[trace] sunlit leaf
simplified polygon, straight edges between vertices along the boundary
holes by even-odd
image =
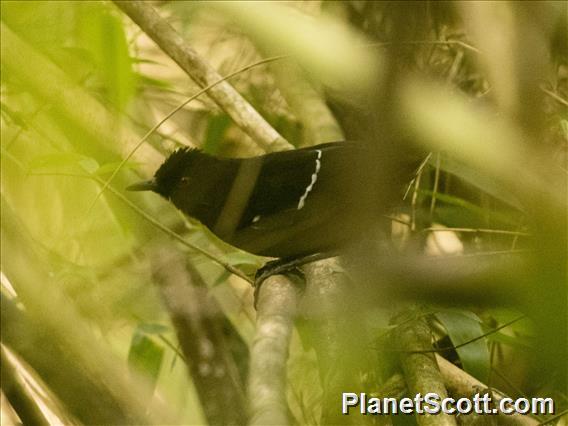
[[[128,355],[128,361],[131,367],[146,374],[151,381],[152,385],[155,386],[160,370],[164,353],[164,349],[162,345],[158,344],[151,338],[143,327],[138,327],[133,334]]]

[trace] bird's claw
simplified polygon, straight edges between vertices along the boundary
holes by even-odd
[[[261,285],[270,276],[283,274],[292,274],[300,278],[300,282],[304,282],[305,276],[301,269],[293,262],[284,262],[280,259],[272,261],[268,261],[265,265],[258,269],[255,275],[254,286],[254,307],[257,308],[258,297]]]

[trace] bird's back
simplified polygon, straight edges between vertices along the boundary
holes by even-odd
[[[369,183],[365,180],[368,176],[369,156],[364,146],[356,143],[336,142],[295,150],[273,153],[247,159],[218,158],[196,150],[181,150],[171,155],[156,173],[157,192],[171,201],[186,214],[199,220],[226,242],[251,253],[273,257],[295,258],[336,249],[346,242],[360,236],[364,231],[354,211],[363,204],[357,198]]]
[[[236,246],[257,254],[275,257],[295,257],[329,250],[340,244],[354,229],[353,225],[345,222],[352,202],[350,198],[353,168],[362,152],[358,145],[351,143],[330,143],[308,148],[271,154],[262,157],[262,164],[253,190],[236,229],[229,242]]]

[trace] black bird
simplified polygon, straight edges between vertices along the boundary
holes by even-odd
[[[229,244],[258,255],[283,258],[295,258],[328,250],[338,245],[337,235],[330,236],[329,227],[341,227],[341,212],[345,210],[350,202],[348,181],[351,167],[361,163],[355,158],[361,154],[361,149],[354,143],[334,142],[301,149],[272,153],[256,157],[242,159],[214,157],[196,149],[181,148],[171,154],[157,171],[153,179],[130,186],[129,190],[150,190],[161,195],[186,214],[200,221],[219,237]]]
[[[334,254],[341,246],[365,233],[364,226],[353,212],[358,203],[367,176],[364,165],[368,163],[369,151],[361,144],[350,142],[333,142],[295,150],[272,153],[256,157],[240,159],[215,157],[196,149],[178,149],[160,166],[152,180],[130,186],[128,190],[151,190],[161,195],[186,214],[200,221],[225,242],[254,254],[280,258],[284,263],[320,254]]]

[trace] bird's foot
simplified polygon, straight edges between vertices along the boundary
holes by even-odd
[[[298,259],[291,260],[287,259],[277,259],[266,263],[265,265],[258,269],[255,276],[254,289],[254,306],[256,310],[258,299],[258,295],[262,284],[269,276],[291,274],[301,279],[298,280],[294,280],[294,282],[298,281],[304,283],[304,274],[299,267],[302,263],[298,263]]]
[[[301,270],[300,267],[308,263],[336,256],[338,253],[330,251],[331,252],[324,252],[311,254],[303,257],[295,258],[283,258],[274,260],[268,262],[256,272],[255,278],[254,303],[255,309],[257,304],[259,291],[262,284],[267,278],[273,275],[284,274],[292,274],[299,278],[301,283],[305,284],[304,274]]]

